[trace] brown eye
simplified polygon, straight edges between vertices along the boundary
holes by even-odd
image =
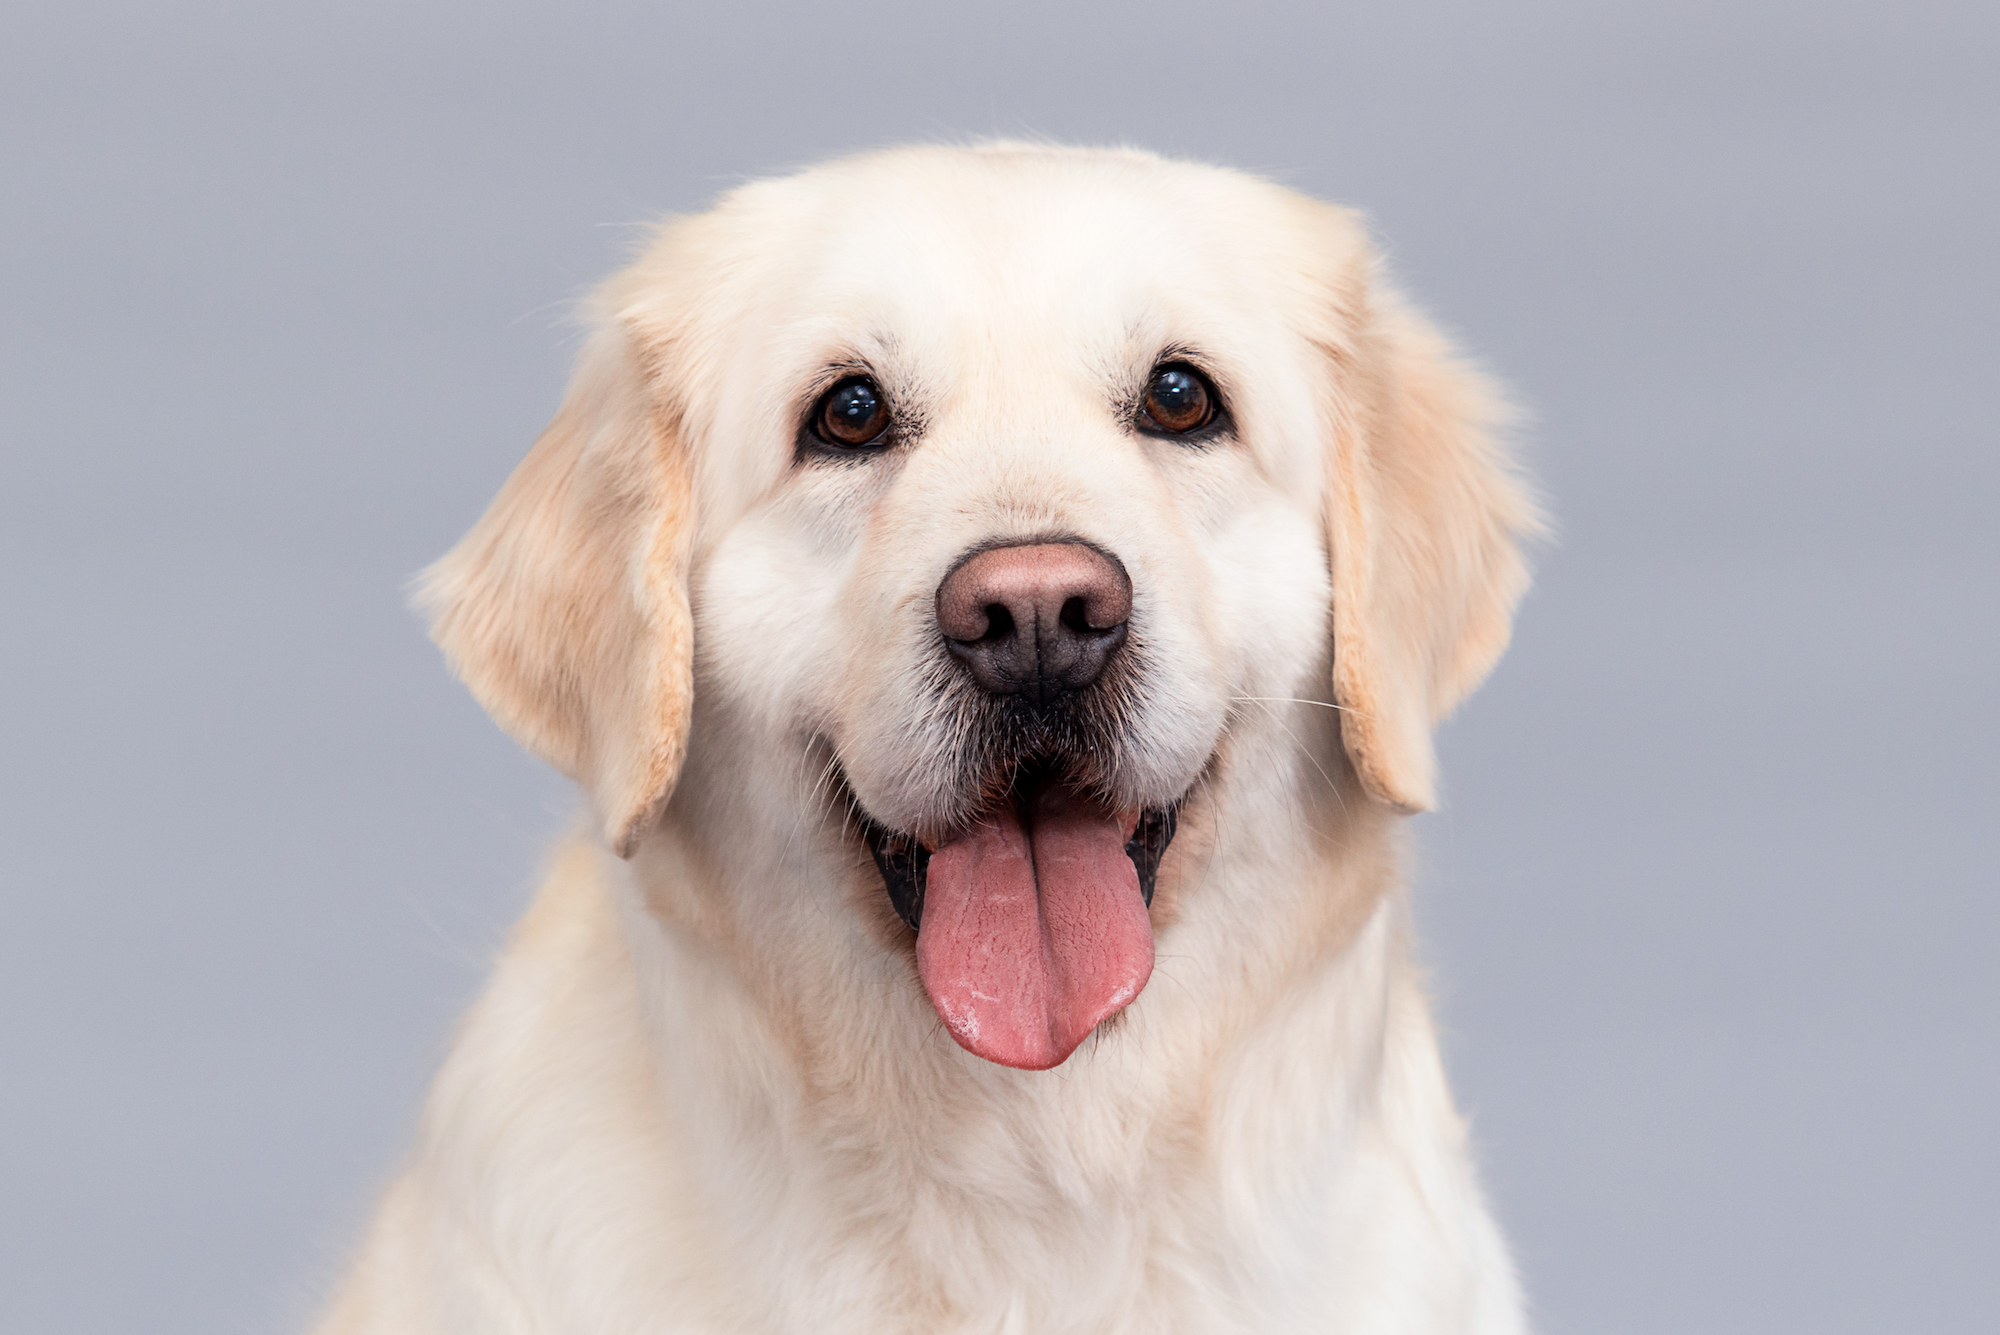
[[[1179,435],[1197,430],[1215,420],[1217,399],[1211,385],[1201,373],[1185,363],[1168,363],[1154,369],[1142,403],[1142,410],[1149,424],[1166,433]]]
[[[868,445],[882,435],[889,423],[889,414],[879,389],[873,381],[865,377],[853,377],[837,384],[823,396],[813,415],[814,432],[827,444],[850,448]]]

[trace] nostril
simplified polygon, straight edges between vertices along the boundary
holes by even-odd
[[[1094,628],[1090,627],[1087,620],[1087,599],[1082,596],[1072,596],[1063,603],[1059,616],[1061,624],[1072,631],[1081,634],[1091,633]]]
[[[1003,604],[993,603],[983,608],[988,621],[985,633],[980,638],[985,641],[999,641],[1015,633],[1015,621],[1010,609]]]

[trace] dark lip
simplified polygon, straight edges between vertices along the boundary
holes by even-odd
[[[847,788],[848,807],[883,879],[885,890],[897,914],[912,931],[920,931],[929,860],[933,850],[914,835],[890,829],[869,817]],[[1176,831],[1183,797],[1161,807],[1143,809],[1124,851],[1132,859],[1145,905],[1151,907],[1159,865]],[[1024,804],[1036,784],[1057,781],[1046,767],[1024,766],[1017,770],[1009,794],[1017,804]]]
[[[932,851],[913,836],[890,830],[864,817],[860,819],[862,835],[873,857],[892,905],[900,918],[913,932],[920,929],[927,876],[927,867]]]

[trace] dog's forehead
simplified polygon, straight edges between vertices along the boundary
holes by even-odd
[[[879,350],[961,365],[965,356],[1066,359],[1104,355],[1124,343],[1169,340],[1195,343],[1249,335],[1288,319],[1299,301],[1301,269],[1315,265],[1312,204],[1286,190],[1240,173],[1120,152],[930,149],[875,155],[744,188],[710,215],[709,247],[717,253],[695,281],[731,288],[727,299],[705,303],[711,311],[759,312],[717,336],[748,337],[761,345],[764,369],[788,375],[840,349],[864,358]]]
[[[1195,191],[1166,164],[1146,164],[1148,170],[1110,170],[1089,160],[1051,165],[976,158],[952,172],[882,171],[839,181],[834,188],[847,195],[794,296],[801,319],[876,327],[911,342],[982,343],[989,354],[1064,353],[1129,337],[1143,324],[1218,323],[1272,309],[1271,272],[1247,258],[1276,250],[1283,222],[1253,186],[1219,177]]]

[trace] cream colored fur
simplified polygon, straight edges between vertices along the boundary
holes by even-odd
[[[326,1335],[1007,1332],[1517,1332],[1515,1279],[1475,1182],[1410,948],[1398,824],[1435,799],[1430,731],[1504,648],[1533,513],[1491,441],[1493,396],[1383,282],[1356,217],[1243,175],[1144,155],[1003,144],[881,153],[738,189],[708,214],[675,222],[595,299],[594,332],[562,410],[485,518],[426,582],[438,639],[479,699],[522,743],[579,780],[597,819],[565,845],[436,1082],[417,1141],[322,1329]],[[1052,1072],[992,1066],[953,1044],[918,986],[911,941],[831,789],[837,773],[873,819],[930,837],[963,816],[969,800],[930,608],[943,572],[975,543],[1059,534],[1115,551],[1132,576],[1136,700],[1111,768],[1118,801],[1136,808],[1187,798],[1152,909],[1159,962],[1142,996]],[[1200,354],[1235,414],[1234,437],[1201,449],[1134,433],[1119,405],[1163,354]],[[858,463],[799,458],[797,425],[831,374],[870,367],[913,435]]]

